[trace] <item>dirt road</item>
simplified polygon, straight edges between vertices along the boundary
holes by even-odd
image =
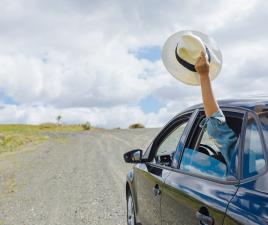
[[[37,145],[14,154],[6,155],[0,155],[0,225],[81,225],[79,224],[117,225],[126,224],[125,199],[125,178],[127,171],[132,167],[123,162],[122,156],[124,152],[136,148],[145,148],[156,134],[160,130],[156,129],[137,129],[135,130],[115,130],[93,131],[77,133],[65,133],[44,143]]]

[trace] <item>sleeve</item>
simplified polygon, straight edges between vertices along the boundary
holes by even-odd
[[[203,121],[200,123],[201,127],[206,127],[208,135],[215,141],[225,159],[226,163],[229,165],[232,154],[232,152],[230,151],[234,150],[234,147],[237,141],[237,137],[233,130],[230,128],[226,122],[225,116],[224,116],[223,112],[219,109],[219,111],[215,112],[212,116],[208,117]]]

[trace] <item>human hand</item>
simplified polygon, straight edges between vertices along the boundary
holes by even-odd
[[[201,75],[199,76],[208,76],[209,74],[209,64],[206,57],[204,52],[202,50],[201,54],[196,63],[195,66],[196,71]]]

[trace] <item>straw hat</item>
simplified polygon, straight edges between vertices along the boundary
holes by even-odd
[[[200,81],[199,74],[196,72],[195,67],[196,62],[202,51],[205,53],[208,60],[210,64],[210,79],[212,80],[216,78],[219,73],[221,69],[222,63],[222,55],[215,41],[209,37],[205,34],[195,31],[181,31],[174,34],[168,38],[163,48],[162,55],[162,59],[165,66],[169,73],[179,80],[187,84],[192,85],[200,85]]]

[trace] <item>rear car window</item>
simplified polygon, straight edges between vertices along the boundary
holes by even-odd
[[[268,111],[264,111],[259,113],[258,114],[262,128],[262,131],[264,136],[266,147],[267,149],[268,147]]]
[[[250,112],[247,119],[247,121],[245,139],[244,149],[243,160],[243,177],[246,178],[260,174],[265,168],[265,159],[263,146],[261,138],[259,129],[256,121],[254,117]]]

